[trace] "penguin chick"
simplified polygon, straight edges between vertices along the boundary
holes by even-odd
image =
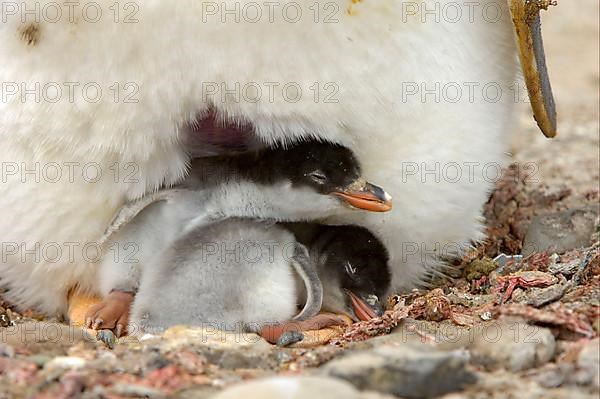
[[[357,226],[320,226],[318,234],[310,244],[310,251],[311,259],[316,266],[318,275],[324,287],[323,311],[346,315],[355,321],[365,321],[383,315],[383,308],[379,301],[385,294],[389,288],[391,281],[391,275],[388,252],[383,243],[372,233],[368,229]]]
[[[349,317],[354,321],[368,321],[383,314],[383,308],[380,302],[391,284],[391,274],[388,251],[380,240],[366,228],[351,225],[343,226],[328,226],[311,223],[285,223],[284,226],[295,234],[296,239],[309,247],[311,261],[315,266],[323,288],[323,301],[321,311]],[[317,317],[306,321],[295,321],[265,326],[259,333],[268,340],[285,346],[303,340],[302,330],[314,330],[337,323],[326,314],[322,314]],[[305,288],[298,283],[299,304],[306,300]],[[319,316],[325,319],[319,320]]]
[[[188,325],[208,327],[214,330],[242,331],[259,332],[266,324],[292,320],[303,321],[315,316],[321,308],[323,296],[321,283],[311,262],[306,248],[297,242],[291,233],[278,225],[247,219],[232,218],[203,227],[196,228],[183,236],[144,268],[138,290],[133,302],[128,330],[130,334],[152,333],[157,334],[174,325]],[[309,292],[303,311],[297,315],[298,299],[297,286],[303,286]]]
[[[171,326],[182,324],[222,330],[257,332],[271,342],[278,342],[284,333],[299,332],[344,323],[337,316],[321,315],[314,317],[320,310],[347,315],[355,320],[369,320],[383,313],[378,298],[386,292],[391,280],[387,252],[382,243],[366,229],[354,226],[324,227],[312,244],[310,258],[305,247],[297,242],[293,234],[281,225],[271,225],[248,219],[231,219],[189,232],[144,270],[139,290],[133,303],[129,330],[131,334],[159,333]],[[312,270],[311,263],[315,265],[322,282],[317,279],[307,279],[301,275],[303,270]],[[322,291],[324,300],[317,303],[305,292]],[[303,267],[291,268],[288,253],[291,249],[293,262],[303,263]],[[297,305],[306,302],[303,312],[295,317]]]
[[[90,308],[86,316],[86,326],[93,328],[116,328],[119,333],[125,327],[128,306],[142,279],[142,269],[163,267],[157,260],[164,251],[172,250],[174,244],[191,232],[205,244],[216,237],[207,236],[204,229],[213,227],[211,234],[225,236],[219,223],[231,218],[252,218],[279,221],[301,221],[319,219],[345,211],[349,207],[380,212],[391,210],[391,197],[380,188],[363,180],[359,162],[349,149],[339,144],[312,142],[297,144],[287,148],[269,149],[227,158],[210,158],[199,160],[192,165],[192,172],[182,185],[172,190],[166,190],[123,207],[102,239],[121,256],[105,256],[100,265],[100,291],[105,297],[103,302]],[[161,261],[168,265],[171,261],[168,256]],[[230,236],[220,242],[231,242]],[[128,292],[127,300],[122,296]]]

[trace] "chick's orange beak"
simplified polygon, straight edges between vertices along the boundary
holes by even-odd
[[[373,212],[389,212],[392,208],[392,197],[380,187],[367,182],[361,182],[359,181],[342,190],[333,193],[350,205],[356,208]]]
[[[349,290],[345,290],[350,299],[351,306],[355,316],[361,321],[368,321],[374,318],[379,317],[383,314],[383,309],[380,304],[378,300],[372,301],[372,304],[368,304],[364,299]]]

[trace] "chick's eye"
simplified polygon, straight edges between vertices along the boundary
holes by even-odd
[[[309,176],[312,180],[318,184],[325,184],[327,180],[327,177],[320,171],[314,171],[309,174]]]
[[[348,275],[352,276],[356,274],[357,270],[358,269],[349,262],[346,262],[345,265],[345,270]]]

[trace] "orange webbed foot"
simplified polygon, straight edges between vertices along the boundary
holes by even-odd
[[[89,307],[85,316],[85,326],[94,330],[109,329],[114,331],[116,336],[119,337],[126,334],[131,303],[133,302],[134,294],[129,292],[113,291],[100,302]]]

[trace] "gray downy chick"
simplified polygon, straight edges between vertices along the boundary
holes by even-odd
[[[259,227],[234,219],[249,218],[276,221],[292,221],[315,220],[346,211],[350,208],[381,212],[391,210],[391,197],[380,188],[369,183],[362,178],[359,162],[351,151],[342,146],[330,143],[308,142],[285,148],[268,149],[226,158],[206,158],[195,161],[189,177],[179,186],[170,190],[164,190],[126,206],[117,214],[102,240],[106,248],[114,248],[114,256],[105,256],[100,267],[100,290],[104,297],[103,302],[90,308],[86,318],[87,326],[99,329],[116,329],[119,335],[126,327],[128,306],[145,275],[161,275],[167,267],[174,267],[169,256],[174,256],[173,249],[191,234],[203,237],[201,243],[216,242],[215,237],[205,236],[205,229],[210,229],[212,235],[229,234],[222,229],[227,227],[244,239],[250,238],[260,243],[282,233],[267,230],[260,232],[266,226]],[[294,242],[282,235],[283,239],[275,240],[278,244]],[[291,273],[290,262],[293,258],[288,255],[286,273]],[[249,229],[256,235],[244,235],[243,229]],[[196,272],[202,274],[201,263],[196,266]],[[215,275],[210,281],[223,278],[219,275]],[[123,299],[123,293],[127,293],[128,301]],[[226,221],[232,224],[219,225]],[[185,252],[176,255],[185,257]],[[211,273],[207,268],[206,276]]]
[[[297,226],[274,225],[246,219],[229,219],[191,232],[180,239],[155,262],[158,267],[150,267],[151,272],[143,273],[141,284],[132,307],[129,331],[133,333],[159,333],[171,326],[182,324],[204,327],[211,331],[220,330],[257,332],[270,341],[289,344],[302,339],[301,330],[315,329],[336,323],[336,318],[312,318],[321,310],[337,314],[344,314],[355,320],[369,320],[384,313],[378,298],[388,290],[391,277],[388,262],[388,254],[382,243],[366,229],[356,226],[316,226],[316,234],[305,242],[309,247],[309,252],[291,232]],[[310,273],[316,268],[319,276],[315,279],[302,276],[303,271]],[[296,316],[298,305],[304,303],[304,310]],[[291,268],[290,263],[304,263],[299,267]],[[322,293],[324,297],[313,300]]]

